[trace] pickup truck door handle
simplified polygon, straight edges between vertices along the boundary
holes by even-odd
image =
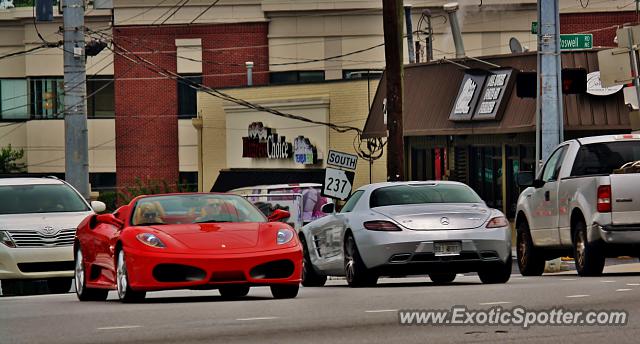
[[[546,190],[544,194],[545,200],[546,201],[550,201],[550,191],[548,190],[547,191]]]

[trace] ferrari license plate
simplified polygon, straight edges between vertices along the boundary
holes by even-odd
[[[435,256],[449,256],[460,255],[461,249],[461,242],[434,242],[434,248]]]

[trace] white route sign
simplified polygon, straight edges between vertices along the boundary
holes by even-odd
[[[328,155],[326,162],[328,166],[329,165],[349,170],[355,170],[357,165],[358,157],[359,156],[351,154],[335,151],[330,149]]]
[[[331,168],[326,168],[325,173],[325,179],[322,194],[325,196],[344,200],[348,198],[351,192],[352,187],[355,174],[354,172]]]

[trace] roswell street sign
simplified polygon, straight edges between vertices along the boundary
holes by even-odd
[[[593,34],[561,34],[560,45],[561,50],[584,50],[593,48]]]

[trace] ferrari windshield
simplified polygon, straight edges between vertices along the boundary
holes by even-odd
[[[478,195],[470,188],[464,185],[452,184],[420,184],[418,185],[400,185],[380,188],[374,191],[371,196],[370,203],[371,208],[384,206],[432,203],[481,203],[482,201]]]
[[[212,194],[186,194],[182,195],[172,195],[145,197],[136,202],[132,217],[132,225],[177,224],[202,223],[235,222],[266,222],[264,215],[249,202],[242,197],[234,195]]]

